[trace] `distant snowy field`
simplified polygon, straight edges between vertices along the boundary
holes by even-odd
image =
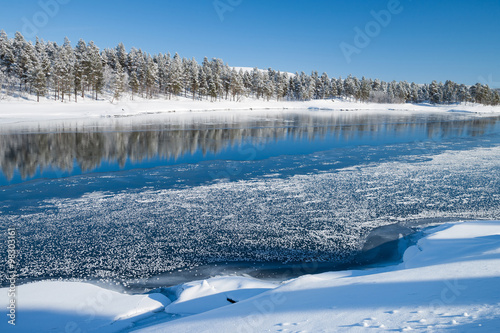
[[[476,221],[474,222],[449,223],[427,231],[417,244],[407,249],[402,264],[363,270],[344,271],[305,276],[280,283],[271,283],[243,277],[221,277],[187,283],[170,289],[166,292],[143,295],[126,295],[83,283],[57,282],[40,282],[19,287],[16,327],[9,326],[6,315],[7,297],[1,297],[0,305],[4,314],[0,326],[1,332],[229,332],[383,332],[387,331],[446,332],[497,332],[500,324],[500,221]],[[0,293],[5,295],[8,289],[1,289]]]
[[[383,111],[391,110],[398,111],[459,112],[488,114],[500,112],[500,106],[487,106],[474,104],[448,105],[442,105],[436,106],[428,104],[392,104],[360,103],[341,100],[315,100],[303,102],[293,101],[259,100],[252,98],[247,98],[240,101],[231,101],[225,100],[214,102],[206,101],[194,101],[190,98],[176,97],[171,100],[165,99],[152,100],[137,98],[133,101],[124,96],[120,101],[112,103],[108,100],[82,100],[77,103],[71,102],[57,102],[47,99],[42,100],[39,104],[33,98],[28,100],[11,98],[0,101],[0,125],[18,125],[31,122],[51,122],[57,120],[77,120],[135,116],[153,114],[217,111],[246,112],[256,110],[310,109],[315,110],[340,111],[378,110]]]

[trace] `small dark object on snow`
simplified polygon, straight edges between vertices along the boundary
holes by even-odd
[[[236,303],[238,302],[230,298],[227,298],[227,301],[233,304]]]

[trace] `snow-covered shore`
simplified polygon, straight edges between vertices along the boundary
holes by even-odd
[[[343,100],[315,100],[302,102],[294,101],[267,101],[248,98],[241,101],[232,101],[224,100],[215,102],[205,101],[194,101],[189,98],[178,97],[171,100],[165,99],[158,99],[150,100],[137,98],[133,101],[128,98],[112,103],[108,100],[95,101],[87,99],[77,102],[56,102],[52,100],[45,99],[38,103],[34,100],[14,99],[0,101],[0,125],[17,124],[31,122],[49,122],[65,120],[85,120],[112,117],[126,117],[153,114],[160,114],[213,111],[242,111],[265,110],[302,109],[337,111],[365,111],[369,110],[388,111],[388,110],[434,112],[459,112],[485,114],[500,113],[500,106],[487,106],[475,104],[445,105],[415,104],[384,104],[351,102]]]
[[[415,245],[406,250],[402,263],[398,265],[362,270],[334,272],[304,276],[278,284],[242,277],[221,277],[187,283],[169,290],[168,297],[158,293],[143,295],[124,295],[84,283],[56,282],[41,282],[20,286],[17,294],[16,327],[7,324],[8,317],[4,315],[0,325],[1,332],[34,332],[61,331],[116,332],[120,331],[161,332],[284,332],[296,331],[331,332],[385,331],[454,332],[497,332],[500,322],[500,221],[477,221],[473,222],[448,223],[427,231],[425,236]],[[8,300],[2,296],[0,304],[5,314]],[[5,296],[8,290],[3,288],[0,293]]]

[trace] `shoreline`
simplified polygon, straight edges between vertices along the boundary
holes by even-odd
[[[81,121],[100,121],[104,119],[116,119],[132,117],[143,117],[186,114],[226,113],[231,110],[236,114],[250,115],[254,112],[258,111],[277,112],[285,110],[290,111],[306,110],[312,112],[394,112],[446,112],[464,114],[489,115],[500,113],[500,106],[487,106],[475,104],[460,104],[442,105],[420,104],[385,104],[353,102],[337,99],[302,101],[267,101],[248,98],[242,101],[231,101],[225,100],[216,102],[193,100],[186,98],[176,98],[171,100],[161,99],[149,100],[137,98],[133,101],[125,99],[114,103],[104,100],[95,101],[91,100],[85,100],[77,103],[71,102],[58,102],[50,100],[44,100],[39,103],[29,100],[14,100],[0,101],[0,127],[21,126],[35,123]]]
[[[371,230],[364,241],[362,248],[352,259],[346,262],[293,262],[289,263],[240,261],[236,262],[215,262],[176,271],[165,272],[145,278],[122,280],[105,281],[98,279],[89,279],[69,278],[60,277],[17,280],[17,286],[49,282],[87,283],[107,290],[120,292],[125,294],[142,295],[154,292],[162,292],[185,284],[212,278],[239,277],[257,279],[265,282],[280,283],[306,275],[313,275],[331,272],[338,272],[354,270],[362,271],[366,269],[395,266],[401,263],[405,251],[424,237],[429,230],[447,223],[455,224],[470,221],[481,221],[481,219],[459,219],[450,217],[449,218],[424,219],[413,221],[404,221],[377,227]],[[0,286],[0,289],[8,287]]]
[[[495,327],[500,314],[492,296],[498,285],[498,238],[500,234],[500,222],[492,220],[455,221],[422,228],[415,239],[404,249],[402,258],[398,262],[369,267],[305,274],[279,282],[261,280],[246,276],[219,276],[206,279],[202,278],[168,288],[161,288],[138,294],[90,282],[50,281],[19,285],[19,313],[32,320],[19,321],[20,329],[27,331],[41,325],[47,329],[64,328],[69,321],[85,329],[118,332],[199,331],[208,324],[214,325],[214,330],[231,329],[241,326],[248,314],[274,314],[262,317],[259,327],[275,327],[277,322],[288,322],[295,318],[310,326],[312,331],[316,327],[372,327],[392,330],[410,322],[418,332],[432,326],[439,327],[482,326],[488,318],[495,318],[489,326]],[[262,304],[272,304],[271,312],[255,312]],[[367,300],[378,306],[375,310],[357,305]],[[97,305],[108,310],[99,317],[94,316]],[[237,319],[217,321],[221,314],[226,314]],[[450,301],[446,297],[453,291],[456,298]],[[38,321],[40,314],[48,316],[43,322]],[[312,312],[306,310],[315,304]],[[49,307],[53,313],[44,312]],[[374,294],[372,298],[365,297]]]

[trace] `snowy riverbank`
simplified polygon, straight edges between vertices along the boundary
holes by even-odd
[[[108,100],[95,101],[87,99],[77,103],[71,102],[64,103],[46,99],[38,103],[34,100],[14,99],[0,101],[0,125],[19,125],[24,123],[43,122],[49,122],[65,120],[86,120],[106,118],[138,116],[142,115],[215,111],[238,111],[300,109],[335,111],[366,111],[370,110],[389,111],[455,112],[486,114],[500,113],[500,106],[487,106],[475,104],[445,105],[415,104],[385,104],[352,102],[341,100],[315,100],[302,102],[290,101],[267,101],[248,98],[241,101],[230,101],[224,100],[216,102],[204,101],[194,101],[188,98],[178,97],[172,100],[162,99],[149,100],[137,98],[133,101],[128,98],[124,98],[118,102],[112,103]]]
[[[454,332],[495,332],[500,322],[500,221],[479,221],[475,222],[449,223],[427,231],[427,235],[406,251],[400,265],[363,270],[333,272],[305,276],[278,284],[241,277],[222,277],[188,283],[169,290],[167,296],[157,293],[146,295],[124,295],[84,283],[56,282],[41,282],[18,287],[15,329],[7,323],[8,317],[4,315],[0,326],[1,332],[66,331],[111,332],[139,330],[143,332],[282,332],[293,331],[358,332],[369,328],[373,331],[406,331],[435,332],[444,330]],[[2,296],[0,306],[6,310],[8,299]],[[1,294],[6,295],[8,288],[0,289]]]

